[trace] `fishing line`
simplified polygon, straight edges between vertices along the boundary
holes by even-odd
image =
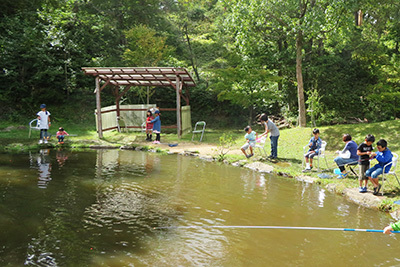
[[[317,227],[301,227],[279,226],[252,226],[236,225],[232,225],[230,226],[181,226],[159,227],[155,227],[152,229],[275,229],[298,230],[317,230],[334,231],[338,231],[361,232],[374,232],[383,233],[383,230],[373,229],[361,229],[343,228],[339,228]],[[400,233],[400,231],[391,231],[391,233]]]

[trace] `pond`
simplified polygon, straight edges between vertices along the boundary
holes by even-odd
[[[400,265],[399,246],[400,236],[378,233],[277,229],[234,229],[206,228],[215,225],[331,227],[381,229],[392,220],[388,214],[364,208],[348,202],[343,198],[327,191],[322,187],[232,166],[208,162],[195,158],[176,155],[162,155],[137,151],[103,150],[84,152],[73,152],[62,150],[42,150],[36,153],[17,155],[1,154],[0,160],[0,266],[243,266],[389,266]],[[197,228],[186,229],[181,226],[201,226]],[[156,227],[171,227],[161,230]]]

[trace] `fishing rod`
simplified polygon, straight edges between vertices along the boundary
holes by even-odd
[[[218,226],[214,225],[216,226],[179,226],[159,227],[155,227],[152,229],[208,229],[263,229],[276,229],[299,230],[315,230],[338,231],[361,232],[372,232],[383,233],[383,230],[373,229],[361,229],[343,228],[339,228],[317,227],[301,227],[279,226],[248,226],[240,225],[222,226]],[[391,231],[391,233],[400,233],[400,231]]]

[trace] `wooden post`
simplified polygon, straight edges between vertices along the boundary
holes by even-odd
[[[96,99],[97,117],[97,121],[98,135],[100,139],[103,138],[102,124],[101,111],[101,100],[100,93],[101,95],[100,84],[100,79],[98,76],[95,78],[96,92]]]
[[[177,131],[178,137],[180,140],[182,132],[181,129],[182,128],[181,121],[181,105],[180,98],[181,98],[180,94],[181,82],[179,77],[177,75],[176,78],[176,87],[175,85],[176,91],[176,98],[177,122]]]

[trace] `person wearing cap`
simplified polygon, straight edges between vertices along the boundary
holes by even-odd
[[[56,135],[58,139],[58,144],[64,144],[64,140],[65,136],[69,136],[69,134],[62,128],[64,127],[60,127],[58,133],[57,131]]]
[[[157,144],[161,143],[160,142],[161,125],[160,114],[159,110],[157,110],[154,112],[155,118],[149,122],[153,123],[153,133],[157,134],[156,135],[156,138],[154,142],[152,143]]]
[[[39,144],[46,143],[48,143],[49,136],[47,132],[47,131],[51,125],[50,116],[50,112],[46,110],[46,106],[45,104],[41,104],[40,107],[41,111],[40,111],[37,113],[37,117],[40,131],[40,137]]]

